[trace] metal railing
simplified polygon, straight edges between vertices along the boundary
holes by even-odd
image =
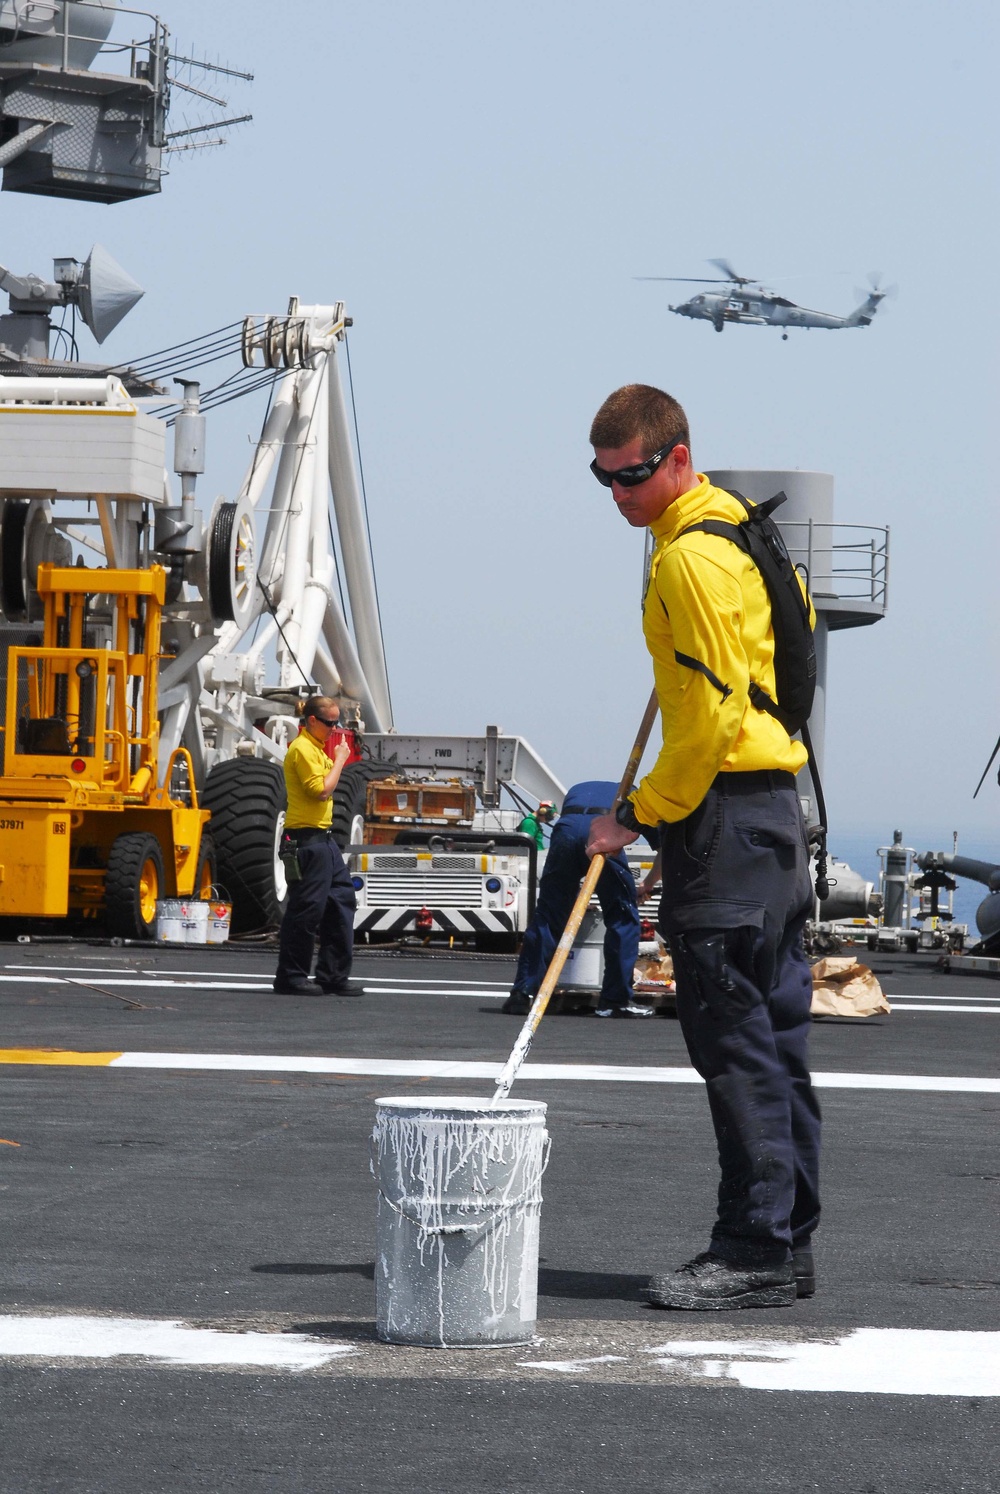
[[[887,609],[889,568],[889,527],[883,526],[855,525],[810,521],[777,521],[793,563],[803,573],[812,596],[821,604],[824,598],[864,604],[883,612]]]

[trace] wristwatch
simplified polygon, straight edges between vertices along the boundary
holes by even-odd
[[[648,835],[651,829],[638,820],[631,800],[626,799],[619,806],[615,815],[616,822],[633,833],[640,835]]]

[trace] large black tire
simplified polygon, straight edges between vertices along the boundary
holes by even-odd
[[[280,924],[287,899],[287,890],[277,853],[285,816],[286,798],[283,770],[272,762],[256,758],[237,758],[216,765],[208,774],[200,804],[211,811],[210,827],[216,862],[218,885],[233,903],[232,932],[238,934],[261,932]]]
[[[334,794],[332,820],[332,829],[334,837],[342,851],[351,843],[359,843],[352,831],[356,831],[356,821],[364,816],[368,783],[387,776],[385,766],[362,761],[348,764],[343,770]]]
[[[164,896],[164,868],[161,848],[155,836],[144,832],[130,832],[118,836],[113,843],[108,858],[105,881],[105,909],[107,925],[112,936],[131,939],[152,939],[155,933],[156,901]]]
[[[206,831],[202,833],[194,886],[194,897],[201,900],[211,901],[218,881],[217,860],[213,839]]]

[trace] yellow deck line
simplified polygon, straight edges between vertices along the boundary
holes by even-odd
[[[84,1052],[55,1049],[0,1049],[0,1064],[99,1066],[107,1066],[123,1056],[121,1052]]]

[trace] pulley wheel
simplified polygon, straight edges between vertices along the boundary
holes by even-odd
[[[241,337],[241,354],[244,367],[253,367],[256,346],[255,337],[256,328],[253,316],[247,316],[243,321]]]
[[[218,622],[231,621],[245,627],[253,616],[256,588],[256,535],[253,508],[244,496],[234,503],[224,502],[218,505],[212,519],[208,566],[209,602],[214,619]]]

